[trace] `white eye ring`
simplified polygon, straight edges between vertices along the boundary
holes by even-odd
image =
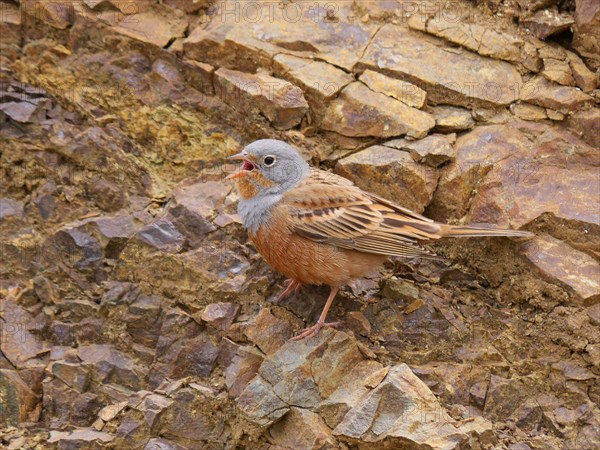
[[[263,162],[266,167],[269,167],[273,165],[276,161],[276,160],[275,156],[271,155],[268,155],[264,157]]]

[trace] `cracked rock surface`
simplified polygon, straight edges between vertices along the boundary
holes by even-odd
[[[598,86],[600,10],[594,0],[489,2],[378,1],[274,2],[201,0],[48,2],[0,0],[0,447],[10,449],[318,449],[596,449],[600,447],[600,175]],[[237,194],[225,177],[237,168],[224,159],[252,140],[269,137],[293,143],[311,163],[347,177],[359,186],[437,220],[453,223],[491,223],[535,232],[533,240],[489,239],[442,240],[431,245],[441,260],[389,259],[379,277],[359,280],[341,290],[328,318],[341,326],[296,343],[289,339],[317,319],[328,295],[326,287],[308,286],[280,303],[275,302],[284,282],[262,260],[248,240],[236,213]]]

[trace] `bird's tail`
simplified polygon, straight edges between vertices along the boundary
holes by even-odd
[[[479,225],[442,225],[439,234],[443,237],[483,237],[496,236],[519,237],[534,237],[533,233],[527,231],[497,228],[483,224]]]

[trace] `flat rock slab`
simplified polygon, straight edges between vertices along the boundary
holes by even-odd
[[[320,3],[291,2],[280,5],[274,2],[245,0],[217,2],[213,12],[213,18],[207,27],[200,26],[193,30],[184,43],[184,50],[187,57],[224,67],[243,70],[254,70],[260,67],[267,67],[274,56],[280,53],[286,53],[306,57],[314,57],[344,69],[350,72],[363,53],[377,28],[376,24],[357,21],[352,18],[353,14],[352,3],[343,1],[338,2]]]
[[[225,102],[237,109],[246,112],[262,113],[276,129],[289,129],[299,124],[308,109],[308,105],[301,89],[284,80],[272,77],[264,73],[251,74],[222,68],[215,72],[214,77],[216,94]]]
[[[366,84],[373,91],[382,93],[401,101],[409,106],[421,109],[426,103],[426,99],[427,93],[415,85],[406,81],[391,78],[380,73],[371,70],[367,70],[360,76],[359,80]]]
[[[365,137],[369,136],[384,137],[392,137],[406,135],[417,138],[424,137],[435,125],[435,121],[431,115],[418,109],[411,107],[400,101],[386,95],[373,91],[360,82],[354,82],[345,87],[337,99],[331,103],[323,121],[322,128],[329,131],[333,131],[344,136],[355,137]]]
[[[595,0],[577,0],[576,4],[574,32],[573,41],[573,45],[580,55],[597,60],[600,53],[600,3]]]
[[[420,140],[397,139],[384,143],[385,146],[390,147],[409,152],[415,162],[422,163],[434,168],[441,166],[451,161],[454,157],[455,151],[453,145],[456,140],[456,134],[431,134]]]
[[[272,387],[264,379],[257,377],[250,383],[246,387],[237,400],[238,405],[250,421],[260,426],[267,427],[274,423],[286,414],[290,410],[289,405],[281,400],[273,391]]]
[[[97,431],[87,428],[70,431],[64,431],[50,430],[50,436],[48,439],[48,443],[55,444],[61,448],[82,448],[90,445],[93,443],[100,447],[104,444],[107,444],[114,440],[115,436],[109,433]]]
[[[551,8],[547,9],[543,8],[531,16],[522,18],[519,22],[522,24],[536,36],[542,40],[551,35],[559,33],[569,28],[574,24],[574,20],[573,16],[567,13],[560,13],[556,10]]]
[[[545,277],[569,286],[583,301],[587,305],[600,302],[600,264],[587,254],[574,249],[564,242],[549,236],[539,236],[522,245],[524,254],[539,270]]]
[[[372,69],[415,84],[428,92],[428,102],[435,104],[441,103],[462,106],[496,106],[509,104],[517,99],[522,80],[516,68],[511,64],[481,56],[477,54],[446,47],[444,41],[400,26],[385,24],[373,39],[360,62],[358,67]]]
[[[504,32],[500,32],[488,27],[473,23],[458,21],[445,11],[430,18],[423,14],[414,14],[408,21],[409,27],[420,31],[424,31],[452,42],[481,55],[518,63],[521,59],[521,50],[524,44],[523,40],[518,36]]]
[[[335,168],[335,172],[353,181],[364,190],[375,193],[398,203],[403,206],[420,213],[430,201],[437,185],[438,173],[436,169],[417,163],[408,151],[404,151],[386,146],[376,145],[339,160]]]
[[[348,412],[341,423],[334,429],[333,434],[346,441],[353,443],[365,442],[376,443],[385,448],[392,448],[409,444],[413,448],[455,449],[459,447],[460,443],[468,440],[470,434],[477,434],[486,432],[492,428],[491,423],[481,417],[476,417],[470,421],[460,422],[451,418],[432,392],[410,369],[405,363],[391,368],[383,381],[374,389],[363,397],[358,405]]]
[[[23,422],[37,422],[41,411],[39,399],[32,390],[33,387],[23,381],[16,370],[4,369],[0,369],[0,391],[3,395],[2,408],[2,426],[17,426]]]
[[[434,130],[444,133],[449,133],[467,130],[473,128],[475,122],[469,110],[458,107],[443,105],[435,106],[431,108],[436,124]]]
[[[521,100],[540,106],[553,109],[564,113],[571,112],[579,109],[584,105],[593,103],[593,98],[574,87],[566,86],[555,84],[541,76],[537,76],[523,85],[520,96]]]
[[[354,80],[352,76],[346,72],[328,63],[286,54],[279,54],[274,58],[273,69],[276,75],[286,79],[301,88],[305,93],[309,99],[313,99],[317,102],[323,102],[332,98],[340,92],[343,88]]]
[[[516,120],[508,124],[480,127],[458,138],[455,144],[456,160],[450,164],[441,178],[430,208],[433,218],[442,221],[458,220],[464,217],[467,222],[478,223],[490,223],[518,228],[530,222],[545,213],[551,213],[560,218],[598,225],[600,224],[599,184],[600,166],[599,156],[595,150],[573,135],[563,130],[543,124]]]
[[[183,36],[188,24],[186,19],[178,18],[173,15],[164,15],[154,11],[146,11],[134,15],[130,17],[126,16],[117,25],[113,27],[113,30],[137,40],[163,48],[169,44],[175,39]]]

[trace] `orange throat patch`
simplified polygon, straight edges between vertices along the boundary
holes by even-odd
[[[237,184],[237,188],[240,195],[244,200],[250,199],[255,197],[260,191],[259,187],[266,188],[272,187],[276,184],[268,179],[258,172],[249,172],[243,176],[238,179]]]

